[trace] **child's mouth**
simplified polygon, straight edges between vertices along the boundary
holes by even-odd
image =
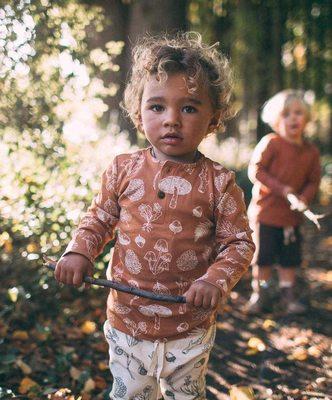
[[[182,141],[182,137],[180,135],[176,134],[168,134],[162,137],[162,141],[167,144],[177,144],[181,142]]]

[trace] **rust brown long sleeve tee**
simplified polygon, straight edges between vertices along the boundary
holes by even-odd
[[[108,273],[110,279],[156,293],[182,295],[195,280],[201,279],[218,287],[224,298],[248,268],[254,251],[242,190],[235,183],[233,173],[202,155],[196,163],[185,164],[169,161],[161,162],[154,159],[149,148],[134,153],[117,156],[109,168],[103,173],[101,188],[88,211],[81,221],[65,253],[74,252],[82,254],[93,263],[97,255],[101,253],[104,246],[114,235],[115,227],[117,232],[117,239]],[[160,303],[128,294],[111,290],[108,298],[107,315],[112,325],[117,329],[135,337],[149,340],[164,339],[168,340],[186,336],[196,327],[206,328],[214,322],[217,310],[207,310],[186,305]]]
[[[248,209],[248,213],[250,220],[253,224],[257,222],[277,227],[296,226],[300,224],[303,220],[302,214],[296,211],[292,211],[288,202],[282,195],[284,189],[288,186],[294,189],[294,193],[302,199],[307,205],[311,202],[318,190],[321,172],[318,149],[312,144],[305,140],[301,145],[295,144],[288,141],[276,134],[271,133],[263,137],[254,150],[249,166],[248,171],[249,178],[253,182],[252,199]]]

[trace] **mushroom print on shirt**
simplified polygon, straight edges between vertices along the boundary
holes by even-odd
[[[201,154],[197,162],[188,164],[156,160],[151,153],[151,147],[131,154],[118,155],[103,174],[100,190],[79,225],[65,252],[78,252],[93,262],[117,231],[117,239],[107,274],[108,278],[152,292],[176,295],[183,294],[195,280],[203,280],[217,286],[225,298],[247,269],[252,258],[254,247],[246,214],[243,193],[234,181],[234,173]],[[170,340],[187,336],[196,328],[206,329],[216,320],[216,310],[203,310],[182,304],[160,303],[128,294],[111,290],[107,302],[107,317],[112,326],[125,333],[140,339],[155,340],[166,337]]]

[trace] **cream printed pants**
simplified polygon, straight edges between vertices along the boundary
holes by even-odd
[[[106,321],[104,325],[104,332],[109,346],[110,364],[110,370],[113,376],[113,386],[110,395],[110,399],[115,400],[119,399],[132,400],[156,400],[162,397],[166,400],[205,400],[205,377],[209,355],[214,343],[216,328],[214,324],[208,330],[199,328],[191,333],[188,337],[167,342],[161,341],[152,342],[135,338],[115,329]]]

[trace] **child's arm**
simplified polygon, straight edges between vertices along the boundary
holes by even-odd
[[[105,245],[112,239],[113,235],[114,227],[118,220],[119,216],[119,209],[117,201],[116,188],[117,174],[116,159],[111,166],[103,173],[102,177],[101,188],[98,195],[94,199],[86,214],[82,218],[77,229],[74,233],[73,238],[69,244],[64,254],[57,264],[55,274],[56,279],[63,283],[76,285],[80,285],[85,275],[91,276],[93,271],[93,264],[95,259],[102,251]]]
[[[210,302],[210,306],[214,306],[216,299],[216,288],[219,293],[218,300],[222,297],[225,298],[246,271],[250,264],[255,248],[251,238],[251,230],[248,223],[243,193],[241,189],[236,185],[233,172],[224,173],[223,185],[220,189],[215,211],[216,229],[217,255],[215,261],[208,269],[205,275],[195,281],[189,290],[185,295],[188,301],[188,295],[192,296],[191,299],[195,298],[194,304],[197,305],[196,300],[196,296],[201,299],[201,304],[206,304]]]
[[[320,182],[321,176],[320,156],[317,147],[315,150],[313,157],[312,164],[310,168],[310,172],[308,176],[306,184],[298,195],[299,199],[308,206],[315,196],[318,190]]]
[[[273,136],[269,135],[264,136],[255,148],[248,167],[248,176],[252,183],[259,181],[267,188],[271,191],[281,196],[286,197],[288,193],[293,193],[293,188],[283,184],[277,179],[268,172],[270,164],[272,161],[275,154],[273,143]]]

